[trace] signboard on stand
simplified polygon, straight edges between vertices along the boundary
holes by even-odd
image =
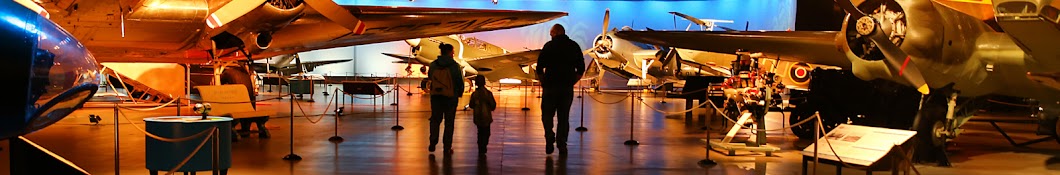
[[[868,166],[882,158],[890,152],[890,149],[896,145],[901,145],[907,141],[915,135],[916,131],[903,130],[864,126],[854,125],[842,124],[831,131],[818,140],[816,144],[820,144],[817,149],[819,158],[838,161],[840,157],[843,162],[864,166]],[[802,151],[803,156],[814,156],[814,146],[812,144]]]

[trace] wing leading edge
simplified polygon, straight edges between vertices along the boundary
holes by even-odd
[[[836,66],[843,68],[849,68],[851,64],[844,54],[838,50],[834,40],[838,32],[796,31],[741,32],[679,31],[619,31],[616,36],[624,39],[651,44],[721,53],[733,53],[741,49],[752,52],[761,52],[773,58],[780,57],[781,59],[816,64],[820,64]]]

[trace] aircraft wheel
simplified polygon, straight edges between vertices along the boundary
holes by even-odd
[[[926,98],[922,104],[920,110],[916,115],[913,127],[917,132],[915,139],[914,162],[919,162],[923,163],[932,162],[938,163],[941,166],[949,166],[949,161],[945,154],[945,139],[940,133],[943,129],[945,123],[943,116],[946,116],[946,103],[944,95],[933,95]]]

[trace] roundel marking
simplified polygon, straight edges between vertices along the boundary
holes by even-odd
[[[788,76],[791,81],[798,84],[804,84],[808,82],[811,78],[809,69],[811,68],[807,63],[803,63],[799,63],[791,64],[791,65],[789,69],[789,76]]]

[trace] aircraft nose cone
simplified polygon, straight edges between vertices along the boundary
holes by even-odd
[[[418,46],[420,43],[421,39],[417,38],[415,39],[408,39],[404,41],[409,45],[413,47],[418,47]]]

